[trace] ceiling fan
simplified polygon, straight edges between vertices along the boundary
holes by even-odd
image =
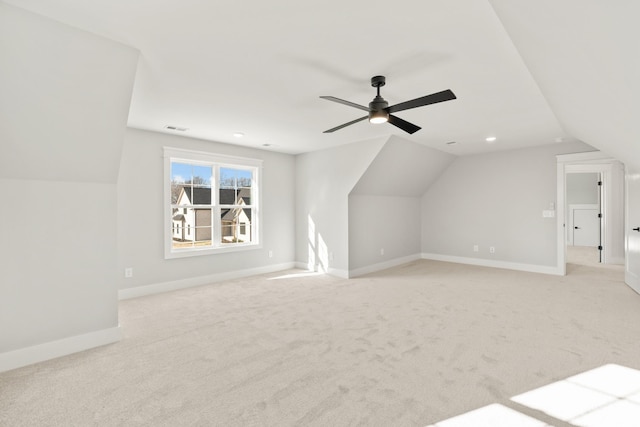
[[[390,106],[386,100],[380,96],[380,87],[385,86],[386,80],[384,76],[375,76],[371,78],[371,85],[377,89],[377,94],[373,101],[369,103],[369,107],[364,106],[331,96],[319,96],[321,98],[363,110],[368,112],[368,115],[338,126],[325,131],[322,133],[331,133],[338,130],[366,119],[368,118],[371,123],[382,123],[387,122],[401,129],[410,134],[414,133],[422,128],[393,115],[392,113],[446,101],[456,99],[455,94],[449,89]]]

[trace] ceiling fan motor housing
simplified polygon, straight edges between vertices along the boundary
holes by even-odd
[[[384,118],[385,122],[388,118],[388,113],[381,111],[388,107],[388,103],[385,99],[380,96],[380,88],[386,84],[386,80],[384,76],[375,76],[371,78],[371,85],[377,89],[377,94],[373,101],[369,103],[369,120],[373,122],[379,122],[383,120],[374,120],[377,118]]]
[[[369,107],[371,111],[379,111],[384,109],[388,107],[388,102],[383,98],[379,95],[377,95],[373,100],[373,101],[369,103]]]

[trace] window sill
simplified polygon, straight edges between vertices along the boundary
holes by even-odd
[[[227,253],[237,252],[261,249],[262,245],[258,243],[253,243],[249,244],[239,244],[225,247],[207,248],[194,248],[179,250],[181,249],[176,250],[170,249],[165,252],[165,259],[171,259],[192,257],[196,256],[213,255]]]

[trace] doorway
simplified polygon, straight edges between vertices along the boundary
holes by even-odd
[[[566,185],[567,243],[567,254],[568,262],[577,256],[581,258],[591,257],[590,262],[602,262],[601,252],[602,232],[603,228],[601,223],[602,217],[601,200],[602,174],[598,172],[566,172]]]
[[[568,253],[573,256],[578,248],[586,248],[581,255],[592,257],[594,262],[605,264],[624,264],[624,169],[622,163],[598,151],[557,156],[557,245],[558,273],[564,275],[567,271],[566,266]],[[588,194],[575,190],[577,181],[596,183],[596,190],[591,185],[582,187]]]

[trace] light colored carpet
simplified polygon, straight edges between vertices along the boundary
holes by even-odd
[[[550,418],[515,406],[510,397],[610,362],[640,370],[640,297],[623,283],[623,268],[603,268],[572,264],[566,277],[552,276],[421,260],[357,279],[345,280],[322,275],[305,275],[299,270],[248,278],[121,302],[120,318],[125,338],[119,343],[0,374],[0,425],[5,426],[184,426],[424,426],[487,405],[499,403],[550,423]],[[570,425],[554,422],[555,427]]]
[[[600,256],[599,251],[596,247],[576,246],[567,246],[566,256],[566,260],[568,264],[573,264],[589,266],[602,266],[604,267],[609,265],[600,264]]]

